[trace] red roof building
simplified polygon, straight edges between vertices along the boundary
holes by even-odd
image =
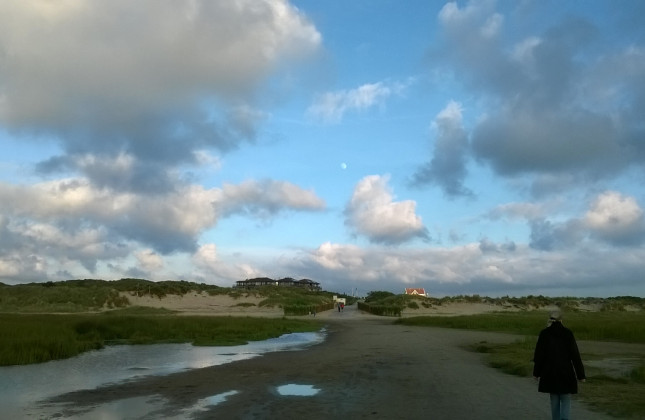
[[[424,288],[405,288],[405,294],[408,295],[413,295],[426,296],[426,292],[425,292]]]

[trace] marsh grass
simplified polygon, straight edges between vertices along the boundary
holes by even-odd
[[[545,327],[546,311],[499,313],[453,317],[421,317],[398,319],[395,323],[409,325],[443,327],[502,332],[517,334],[522,337],[511,343],[503,344],[480,342],[467,347],[485,355],[486,361],[490,366],[509,374],[525,377],[532,376],[532,363],[533,353],[539,331]],[[609,375],[599,368],[587,369],[587,381],[580,385],[580,393],[576,397],[594,409],[619,418],[645,418],[645,358],[640,364],[625,375],[618,377]],[[573,330],[578,340],[604,341],[615,341],[631,343],[645,343],[645,312],[604,311],[584,313],[565,313],[564,323]],[[598,355],[583,353],[582,360],[598,359]]]
[[[21,314],[0,314],[0,340],[3,344],[0,348],[0,365],[28,364],[45,362],[50,360],[68,358],[89,350],[98,349],[110,344],[137,344],[190,342],[195,345],[233,345],[244,344],[250,341],[259,341],[293,332],[315,331],[321,328],[319,324],[306,320],[235,317],[177,316],[161,311],[137,308],[129,308],[125,310],[101,314],[78,314],[56,315]]]

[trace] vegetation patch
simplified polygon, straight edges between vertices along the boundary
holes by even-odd
[[[159,310],[152,311],[129,308],[125,310],[99,314],[77,314],[55,315],[25,314],[0,314],[0,340],[3,344],[0,348],[0,365],[30,364],[71,357],[89,350],[98,349],[110,344],[140,344],[188,342],[197,345],[235,345],[244,344],[250,341],[259,341],[293,332],[315,331],[321,328],[319,324],[308,320],[238,317],[177,316],[165,314]]]
[[[443,327],[486,331],[492,331],[535,336],[546,326],[545,322],[548,317],[548,312],[540,311],[528,311],[524,312],[499,312],[483,314],[445,317],[429,316],[423,316],[397,319],[396,323],[407,325]],[[615,341],[637,343],[645,343],[645,311],[631,312],[581,312],[565,313],[564,324],[573,330],[577,340],[608,341]]]
[[[252,296],[264,298],[257,306],[283,308],[288,315],[303,315],[314,310],[321,311],[333,308],[333,296],[337,294],[330,292],[308,290],[297,287],[264,286],[248,290],[237,289],[184,281],[170,281],[154,282],[146,280],[129,278],[114,281],[96,280],[73,280],[58,282],[34,283],[11,286],[0,284],[0,313],[70,313],[93,312],[123,308],[131,306],[127,296],[149,296],[161,299],[169,295],[183,296],[190,293],[214,295],[226,295],[236,299]],[[352,296],[339,295],[345,298],[348,305],[356,301]],[[241,302],[240,307],[250,306],[256,304]]]
[[[426,299],[415,296],[402,294],[396,295],[390,292],[384,291],[373,291],[368,294],[364,301],[359,303],[358,309],[375,315],[386,316],[393,316],[400,317],[402,310],[410,305],[418,307],[417,299]]]

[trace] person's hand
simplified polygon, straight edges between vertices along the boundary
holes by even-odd
[[[537,382],[539,382],[539,380],[540,378],[536,376],[534,376],[534,380]]]

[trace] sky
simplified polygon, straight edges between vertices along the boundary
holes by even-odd
[[[361,295],[378,290],[402,293],[405,287],[423,287],[432,296],[460,295],[511,296],[645,296],[645,26],[645,2],[638,0],[401,1],[397,0],[194,0],[28,1],[0,1],[0,283],[13,284],[87,278],[116,279],[184,280],[226,286],[251,277],[313,279],[328,291]]]

